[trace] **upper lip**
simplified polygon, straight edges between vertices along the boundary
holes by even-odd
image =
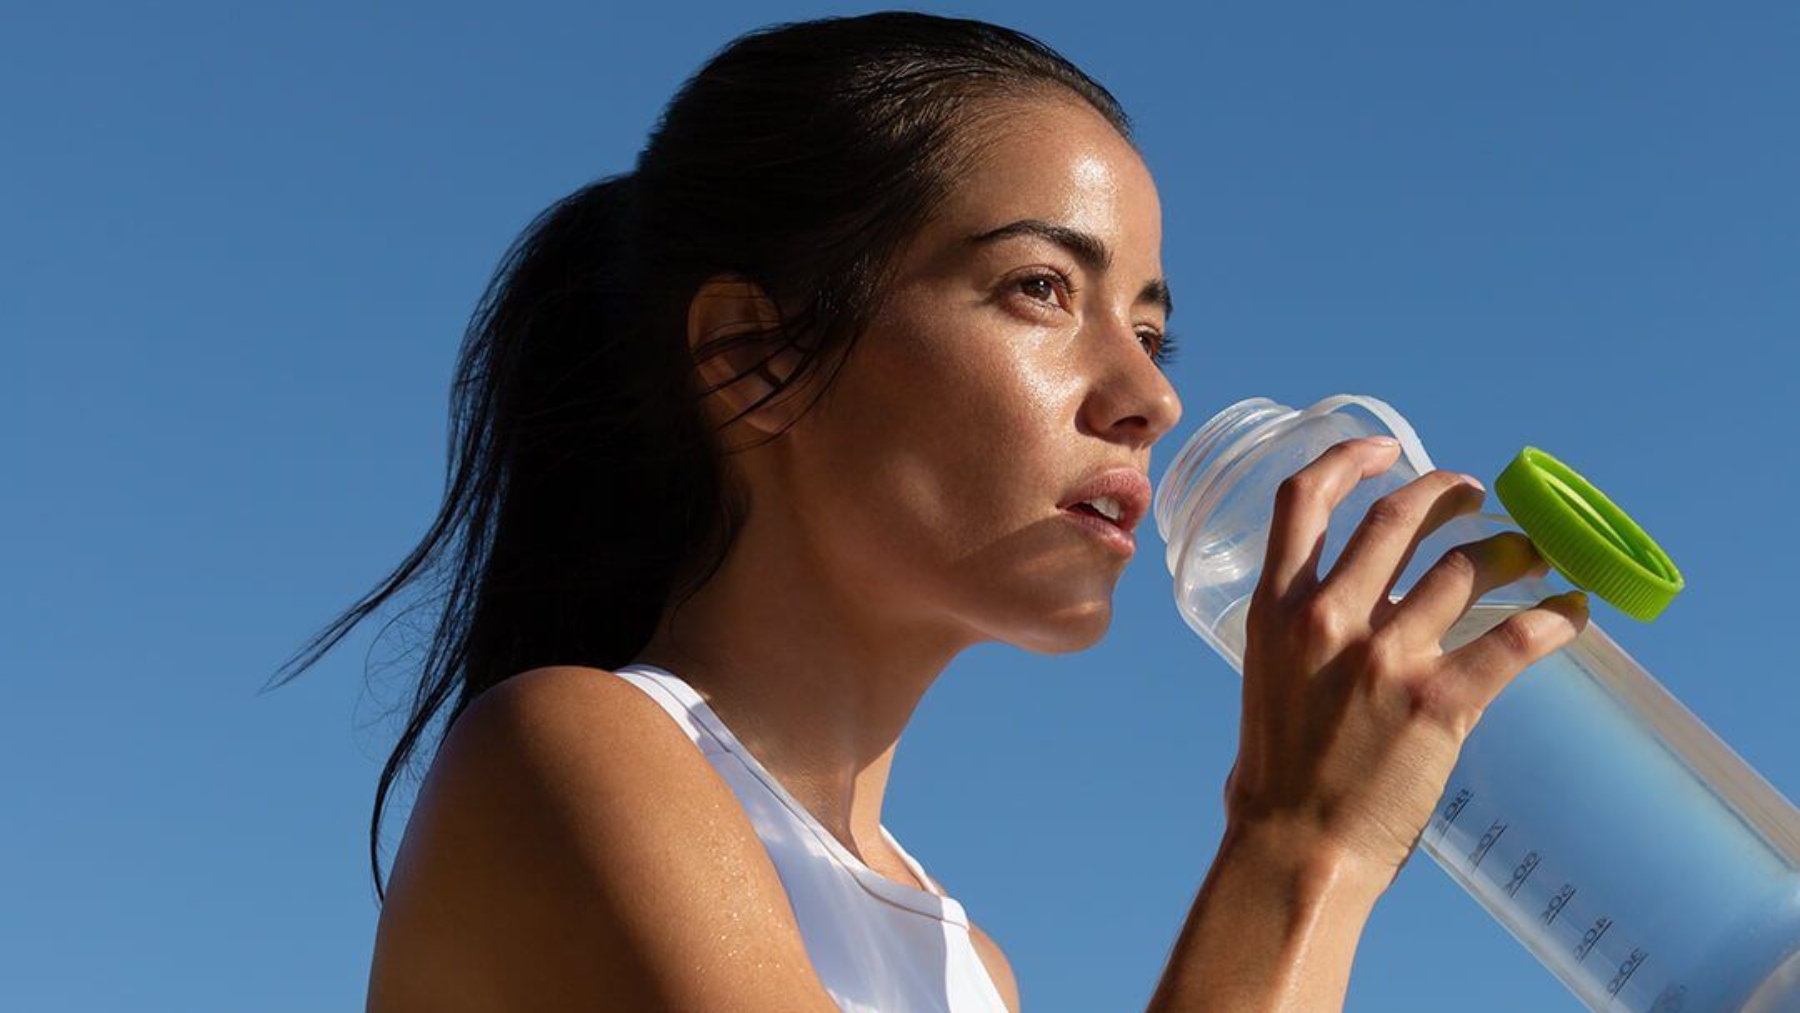
[[[1147,512],[1152,494],[1151,484],[1146,474],[1133,467],[1126,466],[1107,469],[1090,476],[1077,486],[1059,506],[1062,510],[1102,496],[1111,497],[1119,503],[1122,513],[1116,525],[1128,532],[1132,531]]]

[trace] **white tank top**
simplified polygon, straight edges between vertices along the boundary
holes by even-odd
[[[949,897],[883,825],[883,837],[930,892],[891,880],[868,867],[822,826],[746,749],[691,686],[664,669],[636,663],[616,670],[618,675],[639,687],[670,714],[737,796],[773,862],[786,891],[813,966],[828,992],[845,1013],[1006,1013],[1007,1008],[972,943],[967,915],[959,902]]]

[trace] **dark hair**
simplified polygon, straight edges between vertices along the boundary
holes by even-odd
[[[442,507],[424,538],[386,579],[288,660],[280,686],[311,665],[368,615],[423,572],[436,574],[438,618],[404,732],[382,771],[370,827],[370,856],[377,897],[385,900],[378,844],[387,794],[436,714],[449,702],[445,731],[477,694],[520,672],[553,663],[618,668],[648,643],[666,606],[679,606],[719,569],[750,505],[728,478],[718,434],[708,423],[699,401],[734,380],[702,389],[695,362],[744,344],[766,352],[763,363],[792,348],[799,358],[783,384],[744,412],[842,359],[876,311],[884,271],[982,149],[982,119],[998,107],[984,99],[1037,96],[1084,99],[1130,141],[1130,122],[1110,93],[1053,50],[1029,35],[986,23],[906,11],[770,25],[734,39],[680,87],[651,133],[633,172],[595,180],[547,208],[513,241],[477,307],[461,346],[452,392],[450,458]],[[688,346],[688,304],[704,281],[721,272],[753,281],[784,311],[777,327]]]

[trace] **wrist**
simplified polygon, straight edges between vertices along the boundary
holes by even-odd
[[[1189,1013],[1225,1009],[1261,1013],[1341,1009],[1357,944],[1375,903],[1393,877],[1370,862],[1299,828],[1271,822],[1229,824],[1150,1006],[1151,1013]]]
[[[1216,862],[1254,871],[1267,881],[1287,884],[1297,905],[1303,907],[1326,906],[1359,910],[1366,915],[1397,874],[1396,868],[1375,863],[1350,849],[1322,838],[1318,834],[1273,820],[1239,822],[1227,825]]]

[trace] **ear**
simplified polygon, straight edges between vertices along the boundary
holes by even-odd
[[[793,389],[779,386],[791,375],[802,355],[791,347],[769,358],[779,342],[772,338],[767,341],[725,342],[709,350],[703,346],[736,335],[747,335],[771,331],[783,321],[780,310],[757,283],[736,274],[724,273],[712,276],[702,284],[690,302],[687,325],[689,347],[703,389],[718,388],[707,396],[718,423],[744,413],[739,421],[763,433],[773,434],[790,424],[797,411]],[[745,411],[764,398],[769,399],[753,410]]]

